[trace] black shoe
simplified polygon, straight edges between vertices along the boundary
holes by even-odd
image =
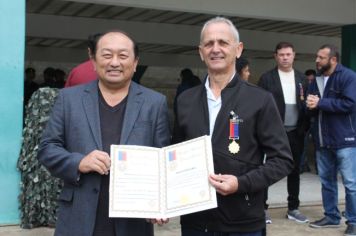
[[[338,223],[333,222],[327,217],[325,217],[321,219],[310,223],[309,226],[313,228],[336,228],[340,227],[340,224]]]
[[[347,228],[344,235],[347,236],[355,236],[356,234],[356,225],[349,224],[348,223]]]

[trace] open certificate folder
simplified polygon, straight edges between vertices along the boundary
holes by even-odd
[[[162,148],[156,148],[139,146],[121,145],[111,145],[111,168],[109,194],[109,217],[159,218],[167,218],[181,215],[217,207],[216,194],[215,188],[210,185],[208,181],[208,174],[214,173],[211,141],[209,136],[203,136],[188,141]]]

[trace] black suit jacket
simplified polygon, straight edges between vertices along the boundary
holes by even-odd
[[[258,86],[259,86],[272,93],[273,96],[276,103],[282,120],[284,121],[285,115],[285,102],[281,82],[278,71],[277,66],[275,68],[263,74],[258,82]],[[304,102],[306,98],[305,95],[307,87],[307,83],[304,74],[294,69],[295,76],[296,98],[298,110],[299,115],[297,125],[297,129],[300,134],[303,134],[305,130],[307,125],[305,113],[305,107]]]

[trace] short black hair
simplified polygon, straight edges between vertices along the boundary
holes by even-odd
[[[26,68],[25,71],[26,75],[28,73],[36,73],[36,70],[34,68],[30,67]]]
[[[311,75],[316,76],[316,71],[313,69],[309,69],[305,71],[305,75],[307,76]]]
[[[236,71],[237,73],[241,73],[242,69],[249,65],[249,61],[245,58],[241,57],[237,59],[235,65]]]
[[[180,73],[181,77],[186,78],[192,77],[194,75],[191,69],[187,68],[186,68],[182,70],[181,71]]]
[[[99,40],[102,36],[104,34],[100,33],[94,33],[96,34],[92,34],[88,36],[87,45],[90,51],[91,55],[95,55],[96,51],[96,45]]]
[[[340,56],[339,50],[338,49],[335,45],[329,44],[325,44],[323,45],[318,49],[321,50],[327,48],[330,50],[329,56],[330,58],[332,57],[336,57],[337,61],[338,62],[339,62]]]
[[[129,38],[132,41],[133,45],[135,59],[139,57],[139,50],[136,42],[127,32],[120,30],[111,30],[103,33],[96,33],[88,36],[88,39],[87,44],[90,51],[90,54],[94,57],[96,53],[97,49],[97,44],[100,39],[105,35],[109,33],[120,33],[124,35]]]
[[[294,47],[292,43],[288,42],[280,42],[276,45],[275,49],[275,53],[279,52],[277,51],[283,48],[292,48],[293,52],[294,51]]]

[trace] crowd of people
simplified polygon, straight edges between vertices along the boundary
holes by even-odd
[[[36,70],[32,67],[28,67],[25,71],[24,92],[24,105],[27,105],[29,100],[34,92],[38,89],[44,87],[57,88],[59,89],[64,87],[66,74],[63,70],[58,68],[56,70],[52,67],[48,67],[44,69],[43,74],[43,81],[44,82],[40,83],[35,82],[36,78]]]
[[[140,145],[158,147],[181,142],[205,135],[211,135],[215,173],[210,173],[208,181],[216,189],[218,207],[181,216],[181,236],[266,236],[266,223],[272,223],[268,213],[268,187],[287,176],[288,207],[285,218],[301,223],[308,223],[311,228],[340,227],[341,214],[338,207],[337,174],[341,174],[346,193],[345,206],[346,229],[344,235],[356,235],[356,73],[340,64],[338,50],[334,45],[324,44],[318,50],[316,56],[316,70],[308,70],[304,73],[297,70],[294,65],[296,50],[291,42],[279,42],[274,49],[275,67],[262,74],[256,86],[249,82],[250,62],[241,56],[244,48],[237,29],[231,21],[223,17],[216,17],[206,21],[201,30],[199,49],[200,58],[206,64],[207,74],[201,81],[188,67],[180,72],[181,82],[177,89],[174,105],[175,120],[172,135],[169,128],[168,109],[166,97],[131,81],[139,60],[137,44],[128,33],[118,30],[93,35],[88,44],[89,60],[72,71],[65,85],[72,88],[60,90],[39,146],[38,159],[52,175],[61,179],[64,185],[58,201],[59,211],[55,235],[153,235],[153,224],[165,224],[169,219],[108,218],[108,190],[110,175],[110,144]],[[319,220],[309,223],[308,217],[300,211],[300,174],[308,168],[307,147],[311,136],[317,171],[320,178],[324,216]],[[64,86],[63,74],[47,67],[44,74],[44,86]],[[29,67],[26,71],[26,86],[29,94],[40,86],[33,84],[35,70]]]

